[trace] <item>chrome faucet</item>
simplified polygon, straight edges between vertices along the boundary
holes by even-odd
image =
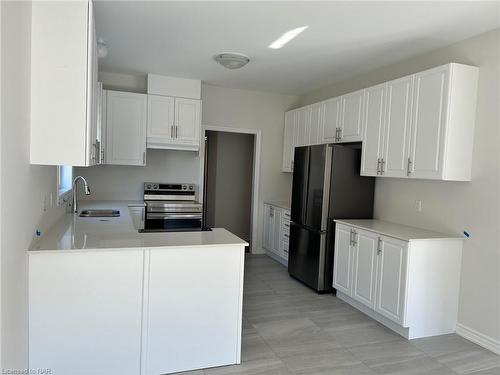
[[[76,187],[77,189],[77,184],[78,180],[82,180],[82,181],[84,185],[85,194],[90,196],[91,192],[91,191],[86,180],[83,176],[76,176],[73,181],[72,189],[73,195],[73,210],[72,208],[73,213],[78,213],[78,209],[77,192]]]

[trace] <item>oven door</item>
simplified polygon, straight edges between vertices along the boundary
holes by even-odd
[[[200,229],[202,226],[202,213],[176,213],[154,212],[147,212],[146,214],[144,230],[149,230],[179,231],[187,230]]]

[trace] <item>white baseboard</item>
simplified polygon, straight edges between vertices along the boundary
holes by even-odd
[[[456,334],[487,349],[495,353],[500,355],[500,341],[492,338],[477,331],[462,324],[457,323],[456,328]]]

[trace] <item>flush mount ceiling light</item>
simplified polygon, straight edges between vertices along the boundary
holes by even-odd
[[[98,58],[103,58],[107,56],[108,52],[107,45],[105,41],[101,38],[98,38],[97,45],[97,50]]]
[[[216,61],[225,68],[232,69],[237,69],[241,68],[247,64],[250,60],[248,56],[238,53],[221,53],[213,57]]]
[[[303,26],[288,31],[286,32],[268,46],[269,48],[274,49],[279,49],[296,37],[310,26]]]

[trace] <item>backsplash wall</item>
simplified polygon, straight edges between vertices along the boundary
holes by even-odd
[[[83,196],[83,189],[79,189],[79,195],[82,199],[99,200],[143,200],[143,183],[148,181],[155,182],[182,182],[199,184],[200,160],[198,152],[163,150],[147,150],[147,165],[143,167],[137,166],[128,166],[112,165],[96,166],[88,168],[75,168],[74,172],[74,176],[81,175],[87,179],[92,192],[90,196]]]

